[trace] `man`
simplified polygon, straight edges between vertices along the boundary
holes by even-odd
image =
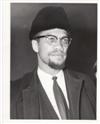
[[[83,74],[65,69],[65,61],[67,57],[67,52],[72,39],[71,36],[71,29],[68,20],[67,16],[63,8],[54,6],[49,6],[51,7],[46,7],[41,10],[40,11],[37,15],[34,21],[33,21],[30,33],[30,40],[32,44],[32,47],[34,51],[37,55],[38,61],[38,65],[33,71],[33,72],[26,75],[23,78],[11,83],[11,118],[14,119],[96,119],[95,87],[93,82],[90,79],[90,78]]]

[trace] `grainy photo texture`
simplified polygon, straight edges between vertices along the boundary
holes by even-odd
[[[97,50],[97,4],[83,4],[51,3],[11,3],[11,69],[10,98],[10,118],[13,119],[64,119],[68,120],[75,119],[96,119],[96,72]]]

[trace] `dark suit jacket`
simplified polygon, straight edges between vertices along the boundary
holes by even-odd
[[[54,110],[43,88],[41,84],[37,75],[37,71],[35,70],[31,73],[27,74],[21,79],[11,83],[11,102],[10,106],[11,112],[10,110],[11,115],[11,119],[58,119],[57,115]],[[90,79],[90,78],[85,75],[81,73],[76,72],[67,70],[65,70],[64,73],[66,83],[66,87],[68,92],[68,96],[70,108],[70,110],[68,119],[96,119],[96,96],[95,98],[96,93],[94,84]]]

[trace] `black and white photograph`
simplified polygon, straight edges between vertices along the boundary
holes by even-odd
[[[96,96],[97,90],[97,81],[96,77],[97,67],[97,4],[95,3],[10,3],[10,20],[11,18],[10,27],[10,65],[10,119],[39,119],[72,120],[97,120],[97,108],[96,110],[97,102]]]
[[[1,0],[0,3],[0,123],[3,124],[31,124],[29,123],[36,124],[57,124],[55,123],[64,124],[70,124],[93,123],[100,124],[100,107],[99,109],[100,101],[99,93],[100,91],[100,80],[99,54],[100,52],[99,36],[100,30],[99,25],[100,19],[100,4],[99,0]]]

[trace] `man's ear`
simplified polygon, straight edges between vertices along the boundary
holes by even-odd
[[[34,52],[38,53],[38,42],[36,40],[32,40],[32,47],[34,51]]]

